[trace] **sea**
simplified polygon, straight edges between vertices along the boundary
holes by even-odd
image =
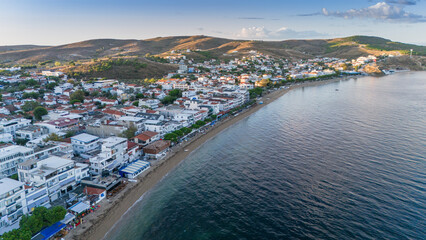
[[[177,239],[181,240],[238,239],[426,239],[426,72],[405,72],[378,78],[372,77],[359,77],[318,86],[299,88],[291,91],[260,110],[223,131],[193,152],[136,203],[106,235],[105,239],[121,240],[128,239]]]

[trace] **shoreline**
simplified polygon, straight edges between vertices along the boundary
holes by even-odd
[[[189,141],[172,149],[163,159],[153,162],[149,170],[137,177],[137,182],[128,182],[128,186],[115,196],[101,202],[101,208],[84,218],[84,221],[81,227],[72,230],[65,238],[79,240],[85,239],[94,240],[103,239],[106,235],[132,206],[146,193],[158,183],[172,170],[177,166],[190,154],[195,150],[224,130],[261,109],[263,107],[274,101],[290,91],[298,88],[323,85],[353,78],[353,77],[339,77],[326,80],[311,82],[304,82],[292,85],[287,89],[280,89],[264,95],[262,97],[263,104],[258,104],[246,110],[241,112],[236,116],[229,117],[224,120],[217,123],[214,127],[210,128],[203,134],[199,134]],[[354,76],[359,79],[364,76]]]

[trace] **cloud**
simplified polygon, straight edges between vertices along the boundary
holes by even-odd
[[[366,8],[358,9],[351,9],[347,11],[342,12],[336,11],[330,11],[323,7],[322,13],[324,16],[328,16],[341,17],[346,19],[357,18],[361,18],[374,19],[392,22],[406,22],[411,23],[422,22],[426,22],[426,17],[422,15],[414,14],[408,12],[404,10],[402,6],[391,5],[385,2],[380,2],[376,4]],[[397,0],[394,2],[412,2],[414,1]]]
[[[283,39],[294,39],[307,38],[324,37],[328,35],[320,33],[313,31],[297,31],[284,27],[280,28],[276,30],[270,30],[262,26],[263,27],[247,27],[243,28],[235,35],[237,38],[248,39],[268,39],[272,40]]]
[[[251,20],[262,20],[266,18],[261,17],[240,17],[237,19]]]
[[[419,0],[385,0],[385,2],[394,4],[407,5],[416,5],[418,1]]]

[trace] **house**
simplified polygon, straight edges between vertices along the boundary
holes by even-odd
[[[151,131],[145,131],[140,134],[134,137],[134,142],[142,145],[146,145],[150,143],[159,139],[159,133]]]
[[[144,154],[150,158],[158,159],[159,158],[165,155],[166,152],[170,145],[170,141],[166,140],[160,140],[152,143],[143,148],[143,150]]]
[[[37,123],[34,125],[44,126],[48,128],[49,129],[49,133],[53,133],[66,130],[77,126],[79,121],[78,119],[64,118],[59,118],[57,119],[48,121],[40,122],[42,123]]]
[[[93,150],[100,148],[100,138],[96,136],[85,133],[84,133],[71,137],[71,143],[73,147],[74,153],[79,154],[86,153]]]
[[[106,189],[93,187],[89,186],[87,186],[83,189],[83,193],[89,197],[91,201],[91,203],[98,203],[106,197]]]
[[[34,125],[29,125],[27,126],[22,128],[16,131],[16,138],[21,139],[26,139],[30,141],[40,137],[44,135],[48,134],[49,131],[48,131],[47,127]]]
[[[144,118],[128,116],[124,116],[118,119],[118,123],[127,127],[129,127],[134,126],[135,127],[140,131],[144,129]]]
[[[126,114],[120,111],[111,109],[106,109],[102,111],[102,112],[111,116],[115,119],[117,119],[121,117],[126,115]]]

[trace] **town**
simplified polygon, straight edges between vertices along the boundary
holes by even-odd
[[[319,58],[296,61],[275,58],[252,51],[249,56],[228,61],[212,60],[201,62],[188,59],[178,51],[172,51],[170,55],[160,59],[178,65],[179,69],[160,79],[148,79],[140,84],[132,84],[112,79],[78,79],[70,77],[60,71],[14,66],[0,69],[1,104],[0,109],[0,166],[0,234],[21,236],[18,228],[24,224],[29,225],[31,236],[36,235],[41,239],[47,239],[59,233],[78,227],[84,217],[102,206],[103,201],[120,192],[130,182],[138,181],[137,177],[147,171],[176,147],[217,124],[224,119],[252,106],[263,103],[262,97],[264,93],[287,88],[291,85],[306,81],[316,81],[344,76],[367,74],[366,68],[373,67],[379,59],[374,56],[362,57],[352,60],[333,58]],[[33,227],[29,221],[31,215],[40,215],[44,207],[61,215],[43,226]]]

